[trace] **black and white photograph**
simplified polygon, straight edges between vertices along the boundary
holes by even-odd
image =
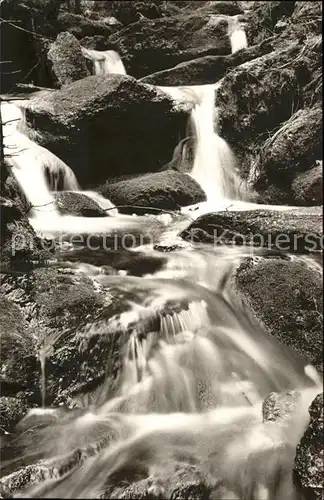
[[[324,490],[323,375],[323,190],[322,1],[0,0],[0,495],[0,499],[28,498],[174,500],[323,500]]]

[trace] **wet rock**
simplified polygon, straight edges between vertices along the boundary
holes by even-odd
[[[188,241],[221,244],[249,245],[253,252],[253,246],[261,246],[280,252],[291,252],[304,253],[320,251],[323,245],[322,228],[322,212],[320,208],[313,207],[308,210],[302,209],[279,211],[261,210],[233,212],[229,211],[205,214],[199,217],[185,230],[181,233],[181,237]]]
[[[13,493],[19,492],[24,489],[26,485],[32,486],[37,484],[48,479],[55,477],[52,471],[47,467],[41,464],[36,464],[34,465],[30,465],[21,470],[15,472],[5,477],[0,480],[0,484],[2,491],[3,498],[13,498]]]
[[[145,499],[162,498],[188,500],[194,498],[198,500],[209,499],[213,487],[209,483],[207,478],[194,466],[177,464],[172,462],[166,465],[165,470],[157,470],[154,475],[133,481],[129,486],[123,487],[117,486],[109,488],[107,492],[113,498],[128,498]]]
[[[213,16],[209,14],[199,13],[199,15],[194,12],[161,19],[143,19],[128,26],[110,37],[109,42],[112,48],[119,53],[125,65],[127,72],[138,78],[173,66],[181,62],[208,55],[225,55],[230,53],[230,42],[227,33],[228,21],[222,17]]]
[[[294,465],[294,473],[297,484],[299,484],[306,499],[319,500],[323,498],[323,475],[324,471],[323,430],[323,394],[318,394],[312,403],[309,409],[310,418],[310,422],[297,448]]]
[[[206,195],[198,183],[187,175],[179,172],[168,171],[152,174],[148,174],[129,180],[119,182],[112,184],[108,182],[100,188],[100,192],[117,206],[121,206],[120,211],[126,213],[134,213],[138,207],[143,207],[143,211],[149,212],[149,208],[154,208],[170,210],[179,210],[180,206],[185,206],[197,203],[206,200]],[[128,205],[128,207],[122,208],[123,205]]]
[[[89,17],[77,14],[65,12],[61,12],[58,16],[56,24],[57,24],[57,32],[64,31],[68,32],[74,35],[79,41],[85,37],[89,37],[102,36],[106,44],[109,37],[118,30],[119,26],[114,25],[110,25],[106,23],[101,20],[100,21],[91,19]]]
[[[319,370],[323,370],[322,306],[323,308],[322,278],[321,273],[310,267],[304,261],[290,261],[267,259],[248,259],[237,271],[235,282],[239,291],[251,307],[257,317],[263,324],[271,335],[291,347],[300,354],[310,363],[316,366]]]
[[[323,171],[322,160],[317,165],[313,167],[309,170],[296,176],[292,183],[292,190],[294,198],[295,205],[323,205]]]
[[[97,334],[90,335],[90,339],[87,343],[88,332],[102,313],[108,319],[123,308],[116,294],[114,301],[111,294],[98,290],[90,278],[73,274],[70,270],[50,268],[36,269],[28,275],[28,280],[9,274],[2,283],[1,288],[8,298],[2,300],[1,319],[4,329],[1,339],[3,366],[2,379],[3,395],[12,394],[24,389],[28,402],[40,404],[41,370],[40,355],[42,351],[46,358],[46,403],[51,404],[54,399],[61,401],[64,395],[77,394],[101,383],[105,375],[107,362],[120,354],[118,348],[114,349],[114,336],[106,333],[104,320]],[[30,321],[30,327],[26,327],[26,321]]]
[[[216,82],[222,78],[228,71],[250,60],[260,57],[269,52],[273,49],[273,37],[255,46],[249,47],[241,50],[230,55],[210,56],[199,57],[189,61],[183,62],[169,69],[163,70],[140,79],[143,83],[147,83],[155,85],[176,86],[181,85],[196,85],[211,84]]]
[[[61,86],[86,77],[90,74],[86,66],[86,62],[81,50],[81,46],[75,37],[70,32],[62,32],[57,37],[55,42],[50,45],[47,57],[51,63],[53,76],[57,83],[56,87],[61,87]]]
[[[316,106],[315,108],[300,110],[296,113],[275,132],[263,145],[259,155],[253,166],[254,176],[253,183],[253,187],[260,191],[266,188],[270,185],[275,185],[276,187],[289,189],[295,176],[299,173],[306,171],[315,164],[315,160],[321,160],[322,156],[322,112],[321,108]]]
[[[154,88],[137,82],[134,78],[121,75],[109,75],[107,76],[91,76],[66,86],[55,92],[40,92],[30,101],[31,105],[27,110],[27,121],[37,130],[33,135],[40,144],[47,148],[68,164],[73,169],[82,185],[89,184],[93,185],[112,176],[158,170],[172,157],[172,152],[178,141],[179,133],[184,133],[188,117],[188,107],[175,104],[166,94]]]
[[[36,235],[28,220],[27,215],[22,210],[21,205],[16,201],[1,197],[0,201],[1,219],[0,256],[1,268],[4,270],[11,267],[21,268],[31,265],[31,262],[43,262],[52,257],[48,251],[45,244]]]
[[[59,254],[59,258],[71,262],[75,262],[91,264],[96,266],[100,266],[102,270],[107,274],[118,274],[119,271],[123,271],[132,276],[142,276],[146,274],[152,274],[162,268],[165,263],[165,259],[160,256],[150,256],[140,252],[126,250],[122,250],[115,251],[102,248],[103,249],[92,251],[91,249],[84,247],[85,248],[74,249],[74,251],[70,250],[66,252],[61,251]]]
[[[6,475],[0,479],[0,493],[5,498],[13,498],[13,496],[22,492],[28,495],[33,487],[42,483],[40,495],[50,493],[52,484],[46,482],[46,479],[58,479],[70,471],[81,465],[88,458],[96,454],[103,446],[107,446],[110,440],[114,438],[113,433],[106,429],[106,436],[99,442],[95,442],[95,437],[93,444],[86,447],[74,448],[72,452],[68,452],[56,459],[42,459],[32,464],[28,464],[20,467],[16,470]],[[67,424],[68,419],[82,415],[82,411],[78,414],[74,410],[72,416],[64,418],[61,414],[63,423]],[[37,428],[35,432],[31,434],[31,439],[37,439]],[[40,435],[44,438],[40,430]]]
[[[9,433],[13,431],[17,423],[24,417],[28,410],[28,405],[21,399],[16,398],[12,397],[8,397],[2,396],[0,399],[0,428],[1,433]]]
[[[246,174],[255,161],[262,146],[268,137],[268,132],[265,132],[265,122],[267,126],[267,131],[275,129],[284,122],[290,119],[297,102],[302,100],[302,88],[310,82],[311,76],[308,66],[307,50],[296,43],[279,51],[275,51],[241,65],[229,72],[219,83],[219,87],[216,93],[216,103],[219,109],[219,133],[230,145],[240,159],[242,174]]]
[[[61,214],[66,215],[70,215],[88,217],[104,217],[110,214],[104,211],[96,202],[87,196],[81,193],[77,193],[72,191],[63,191],[55,193],[55,197],[57,206]]]
[[[290,417],[291,413],[294,411],[301,395],[298,391],[292,391],[284,393],[277,393],[273,392],[269,394],[263,402],[262,409],[263,421],[269,421],[284,420]]]

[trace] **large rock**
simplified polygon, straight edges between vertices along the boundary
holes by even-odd
[[[4,270],[13,266],[17,268],[21,268],[30,266],[32,262],[42,263],[51,258],[51,255],[47,249],[45,243],[40,240],[36,235],[28,220],[27,215],[22,210],[21,204],[17,201],[13,201],[7,198],[0,197],[1,224],[0,245],[0,258],[1,268]]]
[[[317,160],[322,160],[322,110],[318,105],[315,108],[300,110],[296,113],[286,122],[263,145],[259,155],[254,164],[250,179],[256,189],[261,192],[266,189],[271,185],[289,190],[295,176],[299,173],[304,172],[311,168]]]
[[[144,212],[152,208],[171,210],[178,210],[182,206],[186,206],[204,201],[206,200],[206,195],[198,183],[188,175],[179,172],[171,171],[166,171],[153,174],[148,174],[131,179],[111,184],[108,182],[100,188],[100,192],[117,206],[129,205],[127,207],[121,207],[120,211],[126,213],[134,213],[138,207],[143,207]]]
[[[80,44],[72,34],[68,32],[61,32],[57,37],[55,42],[51,43],[47,56],[52,65],[52,70],[53,76],[56,81],[57,87],[61,87],[63,85],[71,83],[74,81],[82,79],[90,75],[86,65],[86,61],[82,53]]]
[[[297,448],[294,465],[294,473],[296,481],[301,487],[305,498],[312,500],[321,500],[323,496],[324,453],[323,444],[323,394],[318,394],[309,408],[310,420],[308,427]]]
[[[269,132],[291,118],[292,112],[298,101],[302,101],[302,89],[310,80],[311,76],[308,66],[307,50],[301,49],[299,45],[295,43],[279,51],[275,51],[241,65],[231,71],[220,81],[215,100],[219,110],[219,133],[230,145],[240,159],[242,174],[248,173],[251,165],[257,158],[264,141],[269,137]],[[265,133],[265,123],[267,131]]]
[[[70,191],[61,191],[63,192],[58,192],[54,195],[59,212],[63,215],[71,215],[85,217],[104,217],[110,214],[105,212],[95,201],[83,193]]]
[[[300,354],[310,363],[323,370],[322,310],[323,304],[322,276],[320,272],[310,267],[304,261],[291,261],[267,259],[256,260],[248,259],[238,268],[235,280],[238,289],[249,304],[257,317],[265,326],[269,333],[291,347]]]
[[[199,15],[195,13],[181,14],[174,17],[154,20],[144,19],[130,25],[109,38],[110,47],[119,53],[125,65],[127,72],[136,77],[140,77],[158,71],[169,68],[180,62],[207,55],[222,55],[229,54],[231,50],[227,29],[228,23],[226,18],[200,13]]]
[[[207,56],[196,58],[192,60],[180,63],[172,68],[160,71],[142,78],[140,82],[156,85],[174,86],[183,85],[196,85],[211,84],[216,82],[222,78],[228,71],[250,60],[260,57],[273,50],[273,37],[255,46],[248,47],[230,55],[221,56]]]
[[[292,183],[292,190],[294,203],[298,205],[323,205],[323,166],[321,160],[317,165],[313,167],[309,170],[296,176]]]
[[[188,107],[175,104],[164,92],[137,82],[134,78],[121,75],[91,76],[66,86],[55,92],[40,92],[33,97],[26,112],[27,120],[35,130],[30,133],[37,141],[67,163],[74,171],[81,184],[95,184],[117,175],[151,171],[155,171],[168,162],[178,141],[179,134],[184,133],[188,117]]]
[[[2,357],[2,379],[3,395],[14,395],[23,390],[29,403],[41,404],[41,371],[40,354],[44,353],[46,360],[46,405],[88,390],[101,383],[106,373],[106,364],[108,359],[119,355],[119,350],[111,351],[114,344],[114,336],[104,334],[105,322],[101,327],[101,332],[86,340],[86,332],[104,310],[107,318],[120,311],[120,302],[116,295],[112,301],[112,296],[97,289],[89,278],[76,275],[69,270],[48,268],[34,270],[27,278],[8,275],[2,280],[1,289],[7,298],[3,298],[1,307],[3,332],[1,337]]]
[[[309,209],[298,209],[281,211],[257,210],[233,212],[229,211],[205,214],[196,219],[188,228],[181,233],[182,238],[196,242],[220,244],[248,245],[252,250],[255,245],[283,252],[309,252],[320,251],[323,247],[322,224],[323,217],[321,208],[313,207]]]

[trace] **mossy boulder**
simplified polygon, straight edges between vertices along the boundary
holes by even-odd
[[[95,201],[85,194],[77,192],[69,191],[61,191],[63,192],[58,192],[54,195],[59,212],[63,215],[69,215],[85,217],[104,217],[109,216],[109,212],[107,212],[100,207]]]
[[[47,55],[48,59],[51,64],[53,78],[58,88],[62,86],[84,78],[90,74],[87,68],[85,59],[82,53],[80,44],[76,38],[69,32],[61,32],[57,37],[55,41],[51,44]]]
[[[137,177],[132,179],[114,183],[107,183],[100,188],[100,192],[117,206],[121,206],[120,211],[126,213],[134,213],[139,209],[145,213],[150,211],[150,208],[156,209],[177,210],[181,207],[197,203],[206,200],[206,195],[198,183],[193,179],[187,175],[179,172],[171,171],[160,172]],[[143,206],[143,210],[139,208]]]
[[[219,134],[227,141],[238,156],[241,162],[241,170],[243,175],[249,172],[251,166],[257,157],[261,146],[268,137],[269,132],[265,132],[265,123],[267,131],[271,131],[291,118],[292,112],[296,103],[302,99],[301,89],[309,82],[311,77],[306,56],[304,57],[298,44],[293,44],[281,50],[276,50],[241,65],[231,71],[219,82],[219,86],[216,92],[216,104],[219,109]]]
[[[192,13],[158,19],[142,19],[128,26],[109,38],[110,48],[116,50],[120,55],[125,65],[127,72],[138,78],[173,66],[178,63],[198,57],[209,55],[225,55],[231,53],[230,44],[227,32],[227,20],[222,17],[212,16],[207,13],[198,13]]]
[[[322,282],[322,277],[320,272],[302,261],[291,261],[268,259],[255,260],[251,258],[242,264],[237,271],[235,280],[238,290],[251,307],[257,317],[265,326],[269,333],[298,352],[306,360],[323,371],[323,346],[322,325],[323,321],[322,312],[323,303]]]
[[[35,140],[55,154],[70,166],[83,186],[95,185],[117,175],[154,171],[158,170],[169,160],[178,141],[179,133],[184,135],[189,111],[188,106],[176,104],[163,92],[138,82],[132,77],[116,74],[104,76],[91,76],[64,86],[61,90],[39,92],[30,101],[26,111],[27,121],[35,131],[30,131]]]
[[[147,83],[155,85],[169,86],[188,85],[197,85],[212,84],[218,81],[230,70],[246,62],[259,57],[273,50],[273,37],[255,46],[244,48],[239,51],[229,55],[209,56],[200,57],[184,62],[178,64],[174,67],[157,72],[140,79],[143,83]]]
[[[300,209],[280,211],[262,210],[263,209],[234,212],[236,211],[229,211],[205,214],[197,218],[188,228],[183,231],[180,236],[187,241],[219,244],[248,245],[253,252],[253,247],[264,247],[280,252],[311,253],[320,251],[323,245],[322,228],[322,209],[315,207],[307,209]]]
[[[17,200],[13,201],[7,198],[0,197],[1,224],[0,245],[0,256],[1,268],[5,270],[13,267],[22,269],[30,266],[34,263],[41,263],[51,259],[51,254],[47,248],[46,243],[41,240],[35,233],[29,222],[27,215],[23,211],[21,203]]]
[[[294,465],[294,475],[296,482],[301,488],[302,492],[307,499],[318,500],[323,498],[323,445],[323,393],[319,393],[309,408],[310,422],[297,448]]]
[[[312,108],[300,110],[296,113],[286,122],[264,143],[260,152],[253,166],[253,187],[261,193],[271,185],[285,190],[286,192],[291,189],[295,177],[299,174],[309,171],[317,161],[321,161],[323,144],[322,139],[322,110],[318,105]]]

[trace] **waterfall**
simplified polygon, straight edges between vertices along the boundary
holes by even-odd
[[[116,51],[112,50],[103,51],[99,51],[82,47],[82,52],[85,58],[92,61],[95,75],[120,74],[126,75],[127,74],[123,63],[119,55]]]
[[[234,53],[238,51],[247,47],[248,45],[246,34],[244,29],[242,25],[239,21],[237,16],[233,16],[228,18],[228,34],[230,38],[231,52]]]
[[[205,192],[209,203],[212,202],[215,208],[230,205],[232,200],[239,200],[241,196],[240,189],[240,180],[236,170],[236,164],[235,157],[226,141],[217,134],[215,130],[215,119],[217,120],[218,113],[215,107],[215,93],[217,89],[217,85],[211,84],[209,85],[183,87],[158,87],[163,91],[167,93],[175,100],[184,100],[192,104],[191,121],[193,132],[195,138],[194,157],[194,161],[191,175],[201,186]]]

